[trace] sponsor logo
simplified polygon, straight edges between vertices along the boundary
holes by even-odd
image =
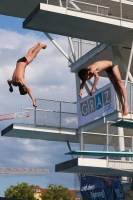
[[[110,87],[106,89],[101,92],[100,92],[94,96],[90,98],[89,99],[84,101],[85,102],[80,103],[80,107],[82,115],[82,116],[86,116],[102,108],[103,108],[103,112],[105,112],[105,113],[111,109],[111,91]]]

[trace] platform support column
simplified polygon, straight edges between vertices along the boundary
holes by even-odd
[[[106,136],[107,134],[106,141],[106,151],[109,151],[109,137],[108,133],[109,135],[108,124],[109,122],[107,120],[106,125]],[[107,158],[107,166],[108,168],[109,157],[108,155]]]
[[[133,138],[132,136],[131,147],[131,152],[133,152]],[[133,157],[132,156],[131,161],[133,161]]]
[[[77,72],[76,74],[75,72],[75,76],[76,86],[76,94],[77,100],[80,100],[79,94],[80,88],[80,79]]]
[[[120,61],[125,72],[126,74],[127,70],[127,66],[120,51],[118,48],[119,47],[116,47],[117,51],[117,55]],[[133,78],[130,72],[128,74],[129,79],[133,84]]]
[[[81,127],[79,131],[80,131],[79,136],[80,145],[80,149],[81,151],[84,150],[84,140],[83,127]],[[83,157],[82,155],[81,157]]]
[[[125,88],[127,85],[128,77],[128,73],[129,75],[131,65],[133,53],[133,41],[132,39],[132,44],[130,54],[128,65],[127,71],[126,73],[125,84]]]
[[[125,151],[124,135],[124,131],[123,128],[118,127],[119,142],[119,147],[120,151]],[[114,46],[112,46],[112,62],[118,63],[117,58],[117,48]]]

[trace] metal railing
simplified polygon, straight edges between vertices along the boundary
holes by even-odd
[[[86,6],[90,7],[90,9],[91,11],[96,13],[99,14],[103,14],[108,15],[108,13],[109,7],[103,6],[98,5],[82,1],[72,0],[67,0],[66,7],[69,9],[68,5],[70,4],[74,7],[73,8],[79,11],[82,11],[81,7],[82,9],[82,4],[84,5],[88,5]],[[77,6],[76,3],[80,5],[81,3],[81,6]]]
[[[78,129],[78,125],[77,108],[76,102],[55,101],[54,100],[42,99],[36,99],[36,100],[38,107],[34,109],[35,108],[22,108],[22,113],[28,113],[30,117],[25,118],[21,117],[21,122],[25,124],[32,124],[35,126],[45,126],[63,128]],[[128,82],[127,86],[128,102],[129,106],[129,110],[130,116],[127,117],[133,119],[133,84],[129,82]],[[116,111],[121,111],[118,99],[116,97]]]
[[[21,120],[22,123],[27,124],[32,124],[35,126],[47,126],[52,127],[65,128],[76,129],[78,128],[77,109],[76,103],[74,102],[57,101],[44,99],[36,99],[37,107],[38,108],[22,108],[22,112],[24,112],[28,111],[30,115],[30,118],[27,119],[23,118]]]
[[[120,138],[124,138],[125,147],[125,151],[128,152],[133,151],[133,136],[130,135],[130,133],[127,133],[123,136],[118,135],[117,131],[117,127],[115,130],[113,126],[113,132],[111,129],[110,133],[106,134],[107,133],[100,133],[84,132],[83,135],[85,143],[84,146],[85,146],[85,150],[96,151],[114,151],[118,152],[120,151],[119,146],[119,142]],[[107,167],[111,168],[124,170],[133,171],[133,159],[132,157],[120,158],[122,157],[108,156],[88,156],[92,158],[102,159],[106,159],[107,161]],[[110,124],[112,123],[111,121]],[[95,145],[94,143],[95,140]]]
[[[72,39],[74,50],[76,60],[74,61],[76,61],[82,57],[96,47],[97,47],[97,52],[99,51],[98,49],[98,45],[101,43],[89,41],[78,39],[74,38]],[[68,54],[71,59],[73,59],[72,53],[71,50],[70,45],[68,45]],[[70,64],[72,63],[68,62],[68,66],[72,65]]]
[[[84,1],[78,0],[47,0],[47,4],[49,4],[57,6],[66,7],[67,10],[72,10],[80,12],[88,13],[105,16],[106,17],[115,18],[126,21],[133,21],[133,1],[126,1],[122,2],[122,0],[115,1],[109,0],[82,0]]]

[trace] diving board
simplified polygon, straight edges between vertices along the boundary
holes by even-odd
[[[71,37],[84,39],[92,41],[96,41],[101,43],[110,44],[122,44],[130,47],[131,46],[132,36],[133,23],[128,21],[124,21],[121,25],[121,20],[117,18],[113,18],[106,16],[102,16],[94,14],[87,13],[74,11],[75,10],[70,10],[63,7],[55,6],[42,3],[40,3],[23,22],[23,28],[39,31],[44,32],[52,33],[65,36],[71,36]]]
[[[123,119],[121,120],[120,120],[111,124],[111,126],[122,127],[122,128],[133,129],[133,120]]]
[[[113,152],[109,151],[111,152],[107,151],[84,151],[75,150],[71,151],[67,153],[64,154],[67,155],[77,155],[81,156],[79,155],[88,156],[107,156],[122,157],[133,157],[133,152]]]

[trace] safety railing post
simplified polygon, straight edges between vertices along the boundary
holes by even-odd
[[[23,106],[21,109],[21,122],[22,124],[23,116]]]
[[[69,0],[66,0],[66,11],[68,7]]]
[[[131,117],[132,119],[132,111],[133,113],[132,108],[132,94],[133,84],[131,82],[130,85],[130,99],[131,97],[130,102],[130,107]]]
[[[60,129],[61,127],[61,101],[60,103]]]
[[[120,19],[122,23],[122,0],[120,0]]]
[[[131,139],[131,150],[133,153],[133,136]],[[133,157],[131,159],[133,162]]]
[[[107,153],[109,149],[109,141],[108,128],[108,120],[106,123],[106,143],[107,141],[106,148]],[[109,157],[107,155],[107,166],[108,168]]]
[[[34,128],[36,125],[36,106],[34,109]],[[35,101],[36,101],[36,100],[35,99]]]

